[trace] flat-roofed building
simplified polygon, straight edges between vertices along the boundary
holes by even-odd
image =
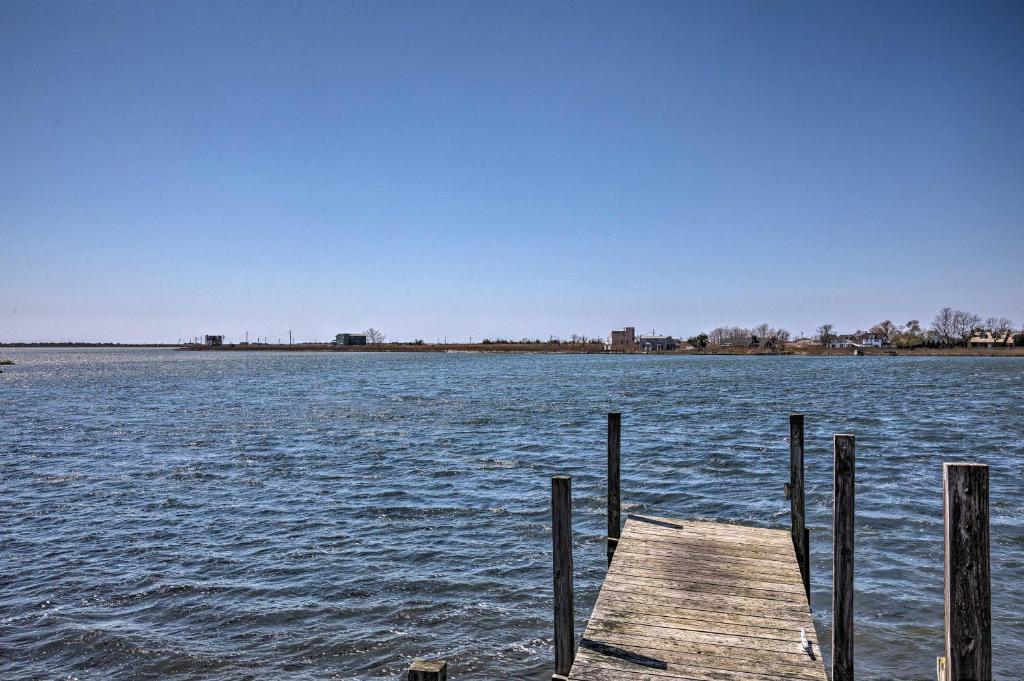
[[[337,335],[333,344],[343,346],[363,345],[367,345],[367,336],[363,334],[342,333]]]
[[[608,343],[605,349],[612,350],[628,350],[635,349],[637,345],[635,327],[626,327],[622,330],[614,330],[610,332]]]
[[[678,348],[678,342],[671,336],[646,335],[639,338],[639,345],[642,350],[653,351],[674,350]]]

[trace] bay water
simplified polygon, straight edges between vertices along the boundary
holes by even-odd
[[[17,361],[0,375],[0,678],[397,679],[415,656],[446,658],[452,679],[549,679],[552,670],[550,476],[572,475],[577,633],[582,632],[605,571],[605,423],[610,409],[623,412],[623,511],[788,528],[788,413],[806,414],[807,519],[811,530],[813,616],[827,657],[830,619],[832,433],[854,433],[857,439],[856,558],[856,662],[859,679],[931,679],[943,645],[942,462],[976,461],[990,465],[994,662],[996,678],[1017,679],[1024,668],[1024,359],[977,357],[804,357],[232,352],[186,352],[164,349],[2,349],[0,357]]]

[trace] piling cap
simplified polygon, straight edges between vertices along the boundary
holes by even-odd
[[[410,667],[408,671],[435,672],[440,672],[446,669],[446,661],[440,660],[415,660]]]

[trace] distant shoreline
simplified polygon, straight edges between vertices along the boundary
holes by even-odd
[[[173,348],[179,348],[184,346],[178,344],[138,343],[118,343],[108,342],[104,343],[82,342],[14,342],[10,343],[0,343],[0,348]]]
[[[752,348],[737,347],[696,350],[613,352],[605,351],[602,343],[521,343],[489,344],[387,343],[376,345],[337,346],[332,344],[233,344],[216,347],[149,343],[54,343],[1,343],[0,348],[36,348],[79,349],[92,348],[125,349],[140,348],[176,349],[195,352],[375,352],[530,354],[569,354],[699,356],[707,355],[730,356],[854,356],[853,350],[845,349],[810,347],[793,347],[775,354],[759,352]],[[1024,357],[1024,347],[1018,348],[925,348],[910,349],[866,348],[859,350],[864,356],[979,356]]]

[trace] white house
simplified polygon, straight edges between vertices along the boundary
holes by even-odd
[[[887,337],[874,333],[866,333],[859,336],[857,340],[861,347],[880,348],[887,347],[889,344]]]
[[[829,341],[828,346],[830,348],[850,348],[859,347],[859,346],[851,335],[840,335]]]
[[[1015,345],[1012,332],[996,333],[989,331],[985,331],[980,333],[977,333],[970,338],[968,343],[969,347],[978,348],[1013,347]]]

